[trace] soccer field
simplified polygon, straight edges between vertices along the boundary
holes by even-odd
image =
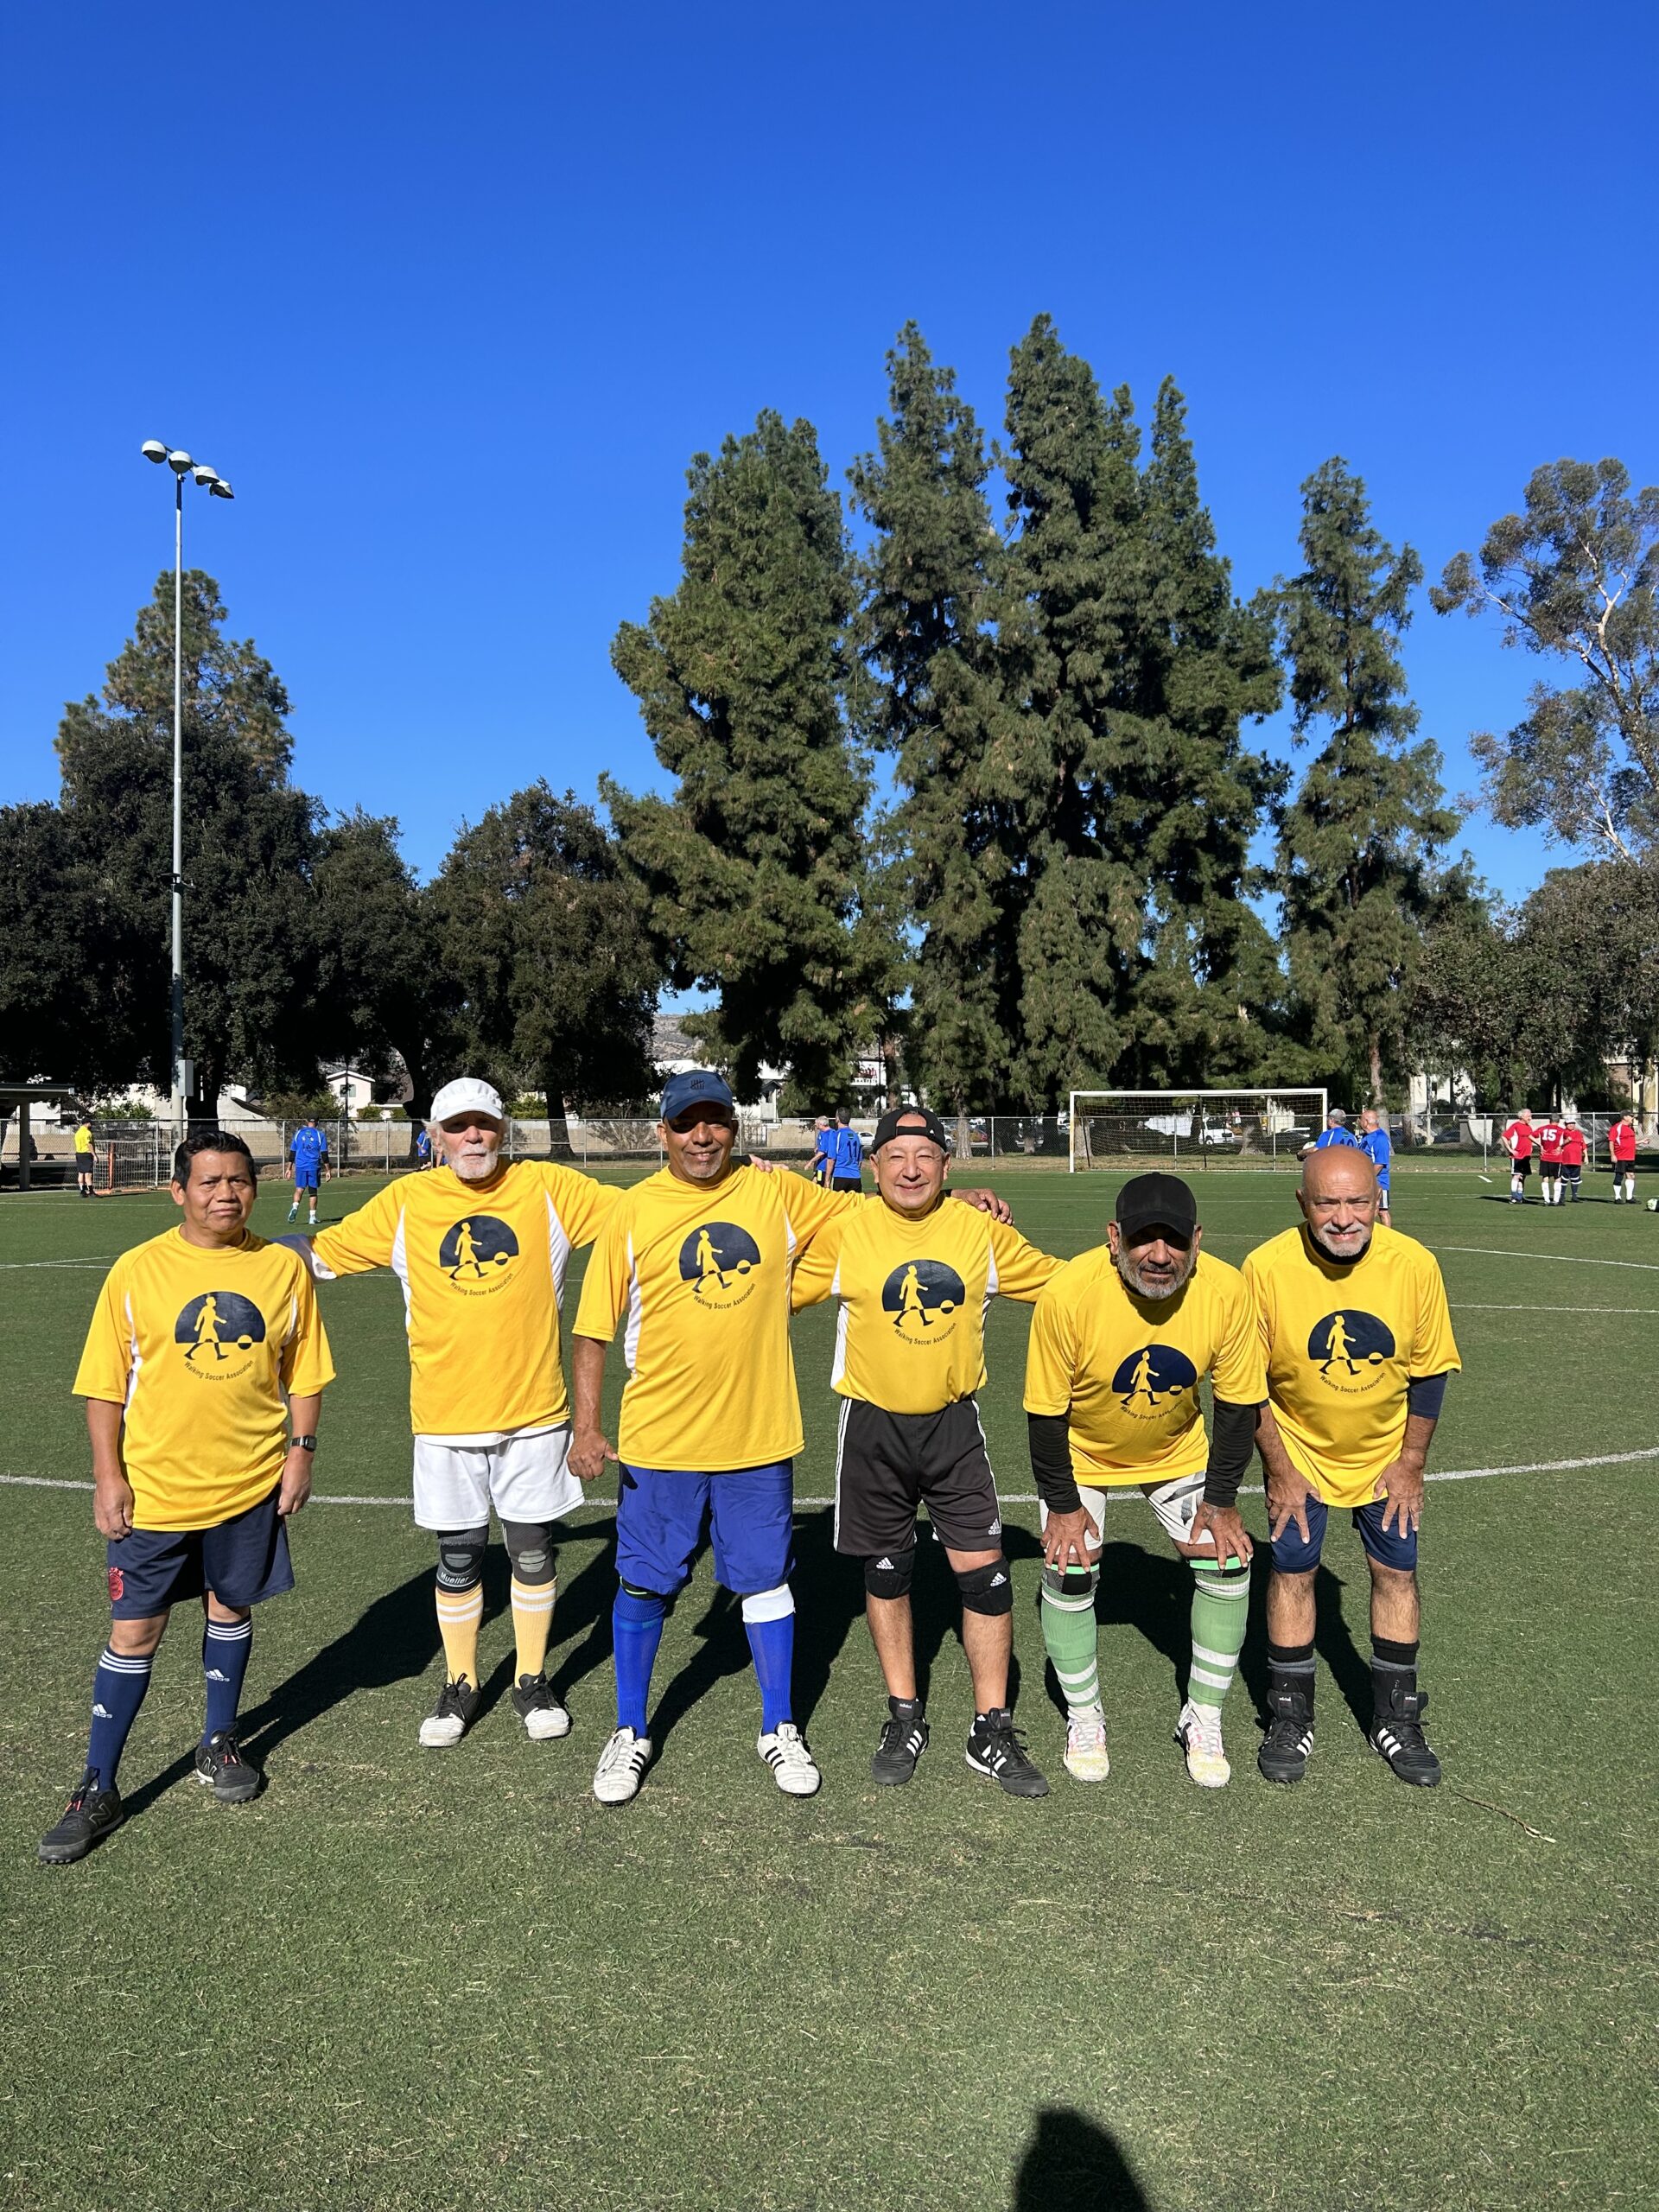
[[[830,1310],[797,1324],[808,1444],[799,1468],[798,1707],[826,1779],[817,1799],[785,1801],[753,1755],[758,1707],[737,1605],[715,1590],[706,1554],[671,1620],[657,1674],[658,1761],[632,1807],[599,1808],[588,1788],[611,1721],[609,1495],[569,1525],[549,1670],[575,1720],[569,1739],[531,1745],[511,1712],[505,1563],[493,1553],[485,1630],[486,1713],[456,1751],[421,1751],[415,1729],[439,1686],[430,1539],[410,1527],[402,1297],[385,1274],[321,1288],[340,1380],[326,1395],[315,1503],[295,1527],[297,1592],[259,1611],[242,1736],[270,1786],[247,1808],[219,1807],[189,1782],[202,1693],[195,1618],[176,1621],[121,1771],[128,1824],[78,1868],[40,1869],[33,1853],[81,1767],[90,1677],[108,1613],[87,1490],[88,1452],[71,1376],[105,1265],[174,1217],[165,1193],[86,1203],[50,1194],[0,1205],[0,1522],[10,1679],[0,1707],[0,1880],[8,1987],[0,2126],[0,2205],[111,2212],[167,2206],[711,2212],[716,2208],[1353,2212],[1654,2204],[1656,1808],[1644,1637],[1659,1447],[1651,1414],[1659,1325],[1659,1217],[1611,1204],[1605,1174],[1577,1209],[1512,1208],[1472,1171],[1397,1171],[1397,1222],[1440,1255],[1465,1363],[1435,1441],[1424,1535],[1424,1679],[1444,1787],[1403,1788],[1370,1750],[1365,1578],[1357,1536],[1333,1514],[1321,1582],[1319,1739],[1304,1784],[1273,1789],[1253,1765],[1265,1664],[1259,1572],[1242,1675],[1227,1707],[1232,1786],[1196,1790],[1173,1742],[1191,1584],[1139,1500],[1111,1509],[1099,1607],[1112,1778],[1090,1790],[1066,1777],[1035,1611],[1039,1562],[1020,1402],[1027,1310],[993,1307],[984,1420],[1004,1492],[1016,1589],[1017,1718],[1055,1787],[1041,1802],[1007,1799],[963,1763],[969,1697],[943,1561],[924,1556],[916,1605],[934,1736],[911,1787],[876,1789],[867,1764],[884,1707],[855,1567],[830,1552]],[[992,1177],[1034,1241],[1067,1255],[1099,1240],[1116,1179],[1026,1172]],[[1294,1217],[1291,1177],[1216,1170],[1198,1179],[1207,1246],[1230,1262]],[[378,1185],[333,1182],[322,1198],[334,1220]],[[253,1225],[279,1230],[288,1194],[270,1188]]]

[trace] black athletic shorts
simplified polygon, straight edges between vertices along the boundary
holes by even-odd
[[[1562,1161],[1560,1165],[1561,1175],[1568,1181],[1576,1184],[1581,1179],[1582,1162]]]
[[[835,1192],[857,1192],[862,1190],[861,1176],[844,1177],[836,1175],[832,1180],[830,1187]]]
[[[1554,1178],[1560,1173],[1563,1163],[1559,1160],[1541,1157],[1539,1163],[1539,1171],[1541,1178]]]
[[[844,1401],[840,1426],[836,1468],[835,1547],[841,1553],[868,1558],[908,1548],[914,1541],[918,1506],[924,1503],[940,1541],[951,1548],[974,1552],[1001,1549],[1000,1509],[976,1402],[970,1397],[928,1414],[893,1414],[855,1398]]]
[[[1522,1157],[1512,1157],[1512,1172],[1522,1179],[1525,1179],[1529,1176],[1532,1162],[1532,1155],[1529,1154]]]

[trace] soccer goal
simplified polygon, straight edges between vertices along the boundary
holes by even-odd
[[[1255,1089],[1175,1091],[1079,1090],[1070,1093],[1069,1165],[1071,1171],[1150,1166],[1154,1160],[1188,1169],[1234,1165],[1268,1166],[1294,1161],[1325,1123],[1328,1093],[1323,1089]]]

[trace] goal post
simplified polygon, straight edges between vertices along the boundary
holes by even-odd
[[[1325,1124],[1328,1093],[1324,1088],[1277,1087],[1192,1090],[1074,1090],[1069,1097],[1068,1149],[1070,1171],[1166,1165],[1203,1169],[1214,1166],[1271,1166],[1294,1160]]]

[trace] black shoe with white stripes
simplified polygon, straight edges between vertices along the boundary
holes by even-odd
[[[1400,1669],[1374,1669],[1376,1713],[1368,1740],[1399,1778],[1414,1786],[1432,1787],[1441,1782],[1442,1770],[1439,1759],[1427,1745],[1421,1722],[1428,1703],[1427,1693],[1416,1688],[1414,1676]]]
[[[1312,1700],[1304,1690],[1277,1680],[1271,1682],[1268,1698],[1269,1723],[1258,1754],[1258,1769],[1263,1778],[1274,1783],[1290,1784],[1302,1780],[1315,1738]]]
[[[919,1700],[903,1700],[889,1697],[890,1716],[883,1725],[879,1745],[871,1762],[871,1777],[877,1784],[900,1786],[910,1782],[929,1739],[929,1730]]]
[[[966,1760],[971,1770],[995,1780],[1007,1793],[1024,1797],[1039,1797],[1049,1794],[1049,1783],[1027,1755],[1020,1733],[1014,1728],[1010,1710],[1002,1707],[976,1717],[967,1742]]]

